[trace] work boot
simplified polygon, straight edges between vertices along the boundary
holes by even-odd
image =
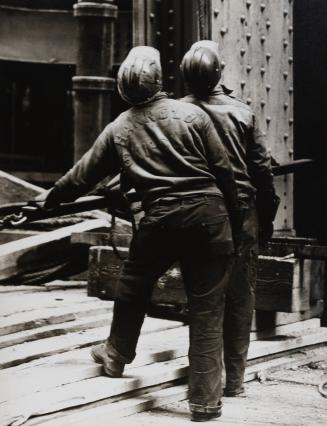
[[[121,377],[125,366],[123,362],[117,360],[110,356],[108,352],[107,345],[104,343],[92,347],[91,351],[91,355],[95,362],[102,365],[105,372],[108,376],[113,378],[117,378]]]
[[[196,422],[204,422],[212,420],[221,416],[222,414],[222,402],[220,401],[216,410],[212,412],[192,411],[191,414],[191,421]]]
[[[231,388],[233,387],[228,387],[224,388],[223,396],[228,397],[242,397],[246,396],[245,391],[245,389],[243,385],[240,385],[242,386]]]

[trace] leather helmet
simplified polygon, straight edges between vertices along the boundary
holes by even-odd
[[[121,65],[119,69],[117,78],[118,90],[122,98],[129,103],[134,105],[146,102],[152,99],[162,88],[162,72],[160,60],[160,55],[158,50],[154,48],[146,46],[137,46],[139,47],[132,48],[126,58]]]
[[[217,84],[221,77],[221,65],[218,50],[218,43],[210,40],[203,40],[193,44],[189,50],[184,56],[180,67],[184,79],[191,92],[199,96],[204,96],[209,95],[212,90]]]

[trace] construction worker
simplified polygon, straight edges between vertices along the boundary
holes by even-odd
[[[226,150],[232,165],[237,184],[239,200],[244,213],[244,218],[240,249],[241,255],[235,260],[231,282],[228,288],[226,299],[224,322],[224,358],[226,373],[226,383],[224,391],[224,396],[236,396],[244,393],[244,374],[246,363],[255,298],[256,269],[258,232],[257,212],[259,217],[260,227],[260,242],[264,243],[271,237],[273,229],[273,221],[278,207],[279,199],[275,193],[269,154],[268,156],[262,134],[258,129],[254,113],[246,104],[235,98],[229,90],[219,83],[221,76],[221,65],[219,57],[218,44],[209,40],[204,40],[193,44],[182,60],[181,67],[182,74],[191,94],[181,100],[197,105],[209,115]]]
[[[91,148],[68,173],[58,180],[46,198],[46,207],[51,207],[62,201],[70,201],[86,193],[98,182],[108,175],[120,172],[140,196],[145,213],[132,240],[128,257],[123,266],[120,280],[115,297],[113,319],[109,336],[105,343],[93,348],[92,355],[95,361],[102,364],[107,375],[113,377],[119,377],[123,374],[124,366],[134,360],[137,343],[154,285],[158,279],[175,261],[179,260],[190,308],[189,389],[190,407],[193,421],[205,421],[221,415],[222,330],[225,293],[232,257],[241,229],[236,185],[230,163],[211,120],[199,107],[170,99],[162,91],[162,78],[159,52],[153,48],[143,46],[132,49],[118,71],[118,88],[122,98],[132,105],[130,109],[124,112],[104,129]]]

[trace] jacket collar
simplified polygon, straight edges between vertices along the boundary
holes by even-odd
[[[135,107],[142,107],[148,105],[157,101],[161,99],[168,98],[168,94],[165,92],[159,91],[151,98],[143,102],[138,103],[133,105]]]
[[[230,89],[224,85],[219,83],[218,84],[213,90],[211,94],[214,95],[230,95],[233,91],[234,90]]]

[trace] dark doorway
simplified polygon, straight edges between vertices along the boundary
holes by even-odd
[[[73,140],[72,77],[74,73],[74,66],[34,64],[0,61],[0,105],[2,118],[0,123],[0,168],[9,171],[33,171],[62,172],[72,165],[72,152]]]

